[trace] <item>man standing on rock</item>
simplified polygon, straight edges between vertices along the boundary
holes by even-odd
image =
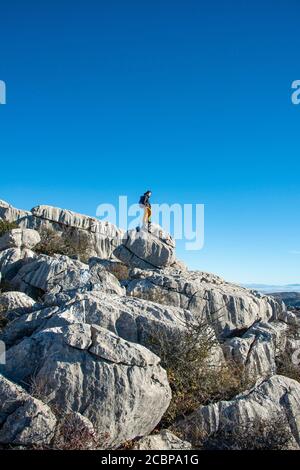
[[[140,207],[144,209],[143,222],[143,227],[146,227],[148,230],[148,232],[151,232],[151,216],[152,212],[151,207],[150,198],[152,194],[151,190],[147,190],[140,198],[140,199],[139,203]]]

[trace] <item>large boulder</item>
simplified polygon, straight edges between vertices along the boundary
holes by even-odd
[[[35,301],[24,293],[11,291],[9,292],[5,292],[0,294],[0,308],[2,316],[3,316],[9,320],[12,320],[23,314],[28,313],[33,310],[34,304],[35,306]]]
[[[276,419],[281,419],[282,423],[286,423],[286,430],[290,436],[293,448],[300,449],[300,384],[296,381],[283,376],[276,375],[267,380],[263,380],[252,389],[237,396],[230,401],[220,401],[220,402],[201,407],[180,423],[177,428],[188,440],[190,436],[195,435],[195,430],[208,438],[213,436],[222,430],[223,433],[230,432],[239,428],[246,429],[254,422],[271,423]],[[256,437],[260,439],[261,435]]]
[[[159,268],[169,266],[175,261],[174,249],[175,245],[170,236],[161,235],[154,233],[149,233],[147,230],[143,229],[139,231],[135,230],[131,230],[126,233],[120,245],[115,249],[114,254],[120,260],[127,265],[144,269],[148,269]]]
[[[10,281],[25,264],[30,262],[35,259],[36,255],[33,251],[27,248],[9,248],[0,252],[0,270],[3,280]]]
[[[38,329],[45,327],[45,321],[48,321],[48,327],[54,328],[80,322],[97,325],[107,329],[125,340],[141,344],[145,346],[149,346],[149,338],[159,337],[163,334],[171,336],[178,331],[183,331],[188,323],[193,321],[193,317],[189,311],[172,307],[168,307],[138,299],[110,295],[104,292],[98,291],[83,292],[77,291],[71,298],[64,292],[57,294],[46,294],[43,309],[23,315],[7,326],[1,337],[6,343],[11,344],[24,336],[28,336]]]
[[[63,255],[55,255],[52,257],[45,255],[38,255],[32,262],[21,267],[11,281],[12,286],[19,290],[35,297],[37,292],[42,293],[46,293],[51,292],[55,294],[62,292],[69,292],[69,298],[72,298],[77,289],[88,290],[98,289],[110,293],[115,293],[119,295],[124,295],[124,290],[115,276],[105,270],[101,265],[97,264],[90,267],[87,265]]]
[[[0,370],[9,378],[19,383],[34,383],[45,403],[54,407],[62,417],[68,411],[78,412],[91,421],[97,433],[103,437],[103,447],[115,447],[127,440],[150,433],[155,427],[168,407],[171,397],[171,393],[166,373],[159,365],[159,358],[140,345],[128,342],[101,327],[78,322],[61,327],[52,328],[46,321],[43,329],[25,338],[7,351],[5,365],[0,366]]]
[[[246,289],[234,284],[226,282],[220,277],[205,272],[186,272],[169,269],[148,271],[134,268],[131,273],[131,280],[126,282],[127,295],[187,309],[208,319],[214,327],[218,336],[223,337],[233,336],[238,333],[249,328],[253,323],[259,320],[265,321],[274,320],[284,309],[284,305],[271,297],[263,296],[257,292]]]
[[[49,444],[54,435],[57,421],[56,418],[48,406],[35,398],[31,397],[28,393],[19,386],[0,374],[0,444],[6,444],[23,446],[44,445]]]
[[[31,249],[35,247],[40,241],[40,237],[39,233],[35,230],[29,229],[23,229],[17,228],[19,229],[13,229],[5,233],[0,239],[0,251],[5,250],[9,248],[27,248]]]
[[[29,336],[38,331],[45,328],[45,324],[49,328],[57,328],[78,322],[101,326],[124,339],[131,342],[138,343],[159,353],[159,346],[164,340],[173,341],[186,331],[187,326],[195,322],[195,318],[189,311],[173,307],[168,307],[138,299],[111,295],[100,291],[80,292],[80,289],[69,299],[69,292],[63,292],[59,294],[47,294],[42,309],[24,315],[7,325],[0,337],[9,346],[14,345],[25,336]],[[224,360],[223,351],[216,341],[209,358],[209,363],[213,366],[219,366]],[[213,332],[209,333],[213,339]]]
[[[252,378],[267,377],[275,374],[277,366],[276,361],[277,357],[286,350],[287,342],[287,334],[288,326],[284,323],[279,321],[267,323],[259,322],[255,324],[241,337],[235,337],[228,340],[223,344],[223,349],[226,359],[235,361],[237,363],[242,365],[246,368],[247,372]]]

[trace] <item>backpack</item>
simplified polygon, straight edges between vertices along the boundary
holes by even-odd
[[[145,203],[145,200],[146,196],[144,195],[143,194],[140,198],[139,203],[140,207],[144,207]]]

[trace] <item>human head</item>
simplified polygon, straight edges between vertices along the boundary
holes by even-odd
[[[147,190],[145,193],[145,195],[148,195],[150,197],[152,195],[152,191],[151,190]]]

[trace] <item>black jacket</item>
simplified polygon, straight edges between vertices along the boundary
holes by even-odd
[[[140,204],[141,204],[147,207],[151,207],[150,198],[151,197],[147,194],[143,194],[145,195],[141,196],[140,200]]]

